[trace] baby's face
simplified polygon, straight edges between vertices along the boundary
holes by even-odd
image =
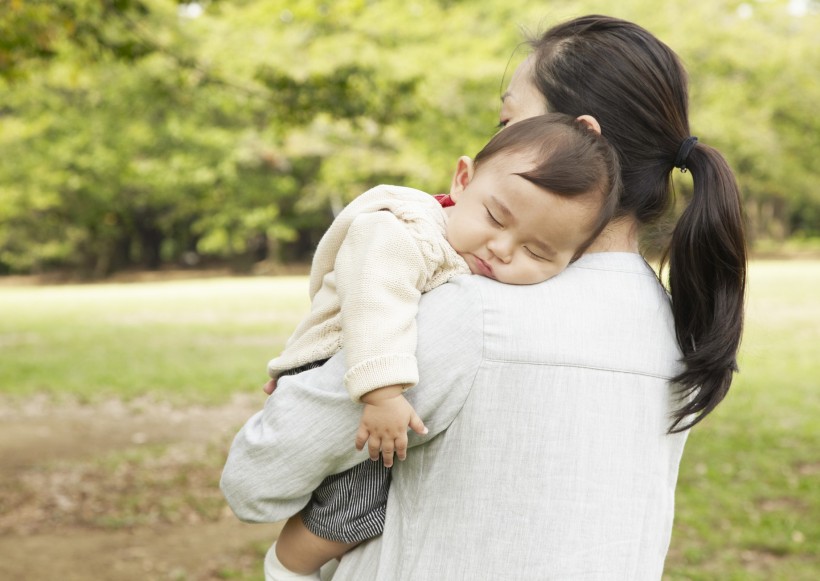
[[[450,194],[456,205],[447,209],[447,240],[464,259],[473,274],[477,274],[509,284],[532,284],[545,281],[565,269],[577,251],[590,235],[599,210],[596,204],[589,201],[562,197],[551,193],[515,174],[528,171],[533,166],[524,159],[499,155],[483,163],[472,176],[466,176],[468,169],[460,164]]]

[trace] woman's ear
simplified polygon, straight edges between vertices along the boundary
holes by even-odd
[[[451,182],[450,197],[455,202],[458,196],[467,186],[472,179],[474,171],[474,161],[470,158],[466,156],[461,156],[458,160],[456,169]]]
[[[595,117],[588,115],[581,115],[575,120],[582,122],[594,131],[599,134],[601,134],[601,129],[600,125]]]

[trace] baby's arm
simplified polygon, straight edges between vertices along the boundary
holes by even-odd
[[[348,371],[345,376],[345,385],[353,400],[365,404],[356,442],[360,449],[368,439],[371,458],[378,459],[378,450],[382,449],[385,465],[392,465],[394,451],[403,460],[405,452],[408,426],[422,434],[425,427],[401,393],[418,382],[418,369],[415,354],[417,340],[416,317],[422,288],[427,278],[428,266],[416,240],[405,225],[392,212],[378,211],[359,215],[354,219],[338,253],[335,268],[337,290],[341,306],[342,338]]]

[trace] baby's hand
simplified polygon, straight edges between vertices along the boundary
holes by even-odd
[[[263,387],[263,390],[266,394],[271,395],[276,388],[277,378],[272,378],[274,379],[270,379]]]
[[[403,395],[400,386],[389,386],[369,393],[361,398],[365,405],[355,443],[357,449],[362,450],[366,442],[371,460],[378,461],[380,449],[385,467],[392,467],[394,452],[400,460],[405,460],[408,440],[407,435],[408,426],[420,434],[426,434],[427,430],[421,419]]]

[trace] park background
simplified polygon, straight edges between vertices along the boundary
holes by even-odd
[[[239,424],[263,404],[264,363],[278,351],[308,306],[305,266],[325,226],[346,202],[376,183],[397,183],[435,192],[446,190],[456,157],[474,154],[495,130],[502,89],[525,53],[522,31],[536,32],[566,18],[592,12],[634,19],[678,51],[690,72],[692,133],[724,153],[741,183],[752,250],[747,321],[738,377],[727,400],[691,434],[681,469],[676,522],[664,580],[810,580],[820,576],[820,190],[816,183],[820,143],[820,6],[812,0],[682,1],[373,0],[344,1],[0,0],[0,579],[261,579],[261,559],[278,526],[236,523],[216,488],[224,455]],[[657,230],[644,240],[648,257],[656,256],[668,232]],[[689,175],[676,173],[676,186],[682,205],[692,188]]]

